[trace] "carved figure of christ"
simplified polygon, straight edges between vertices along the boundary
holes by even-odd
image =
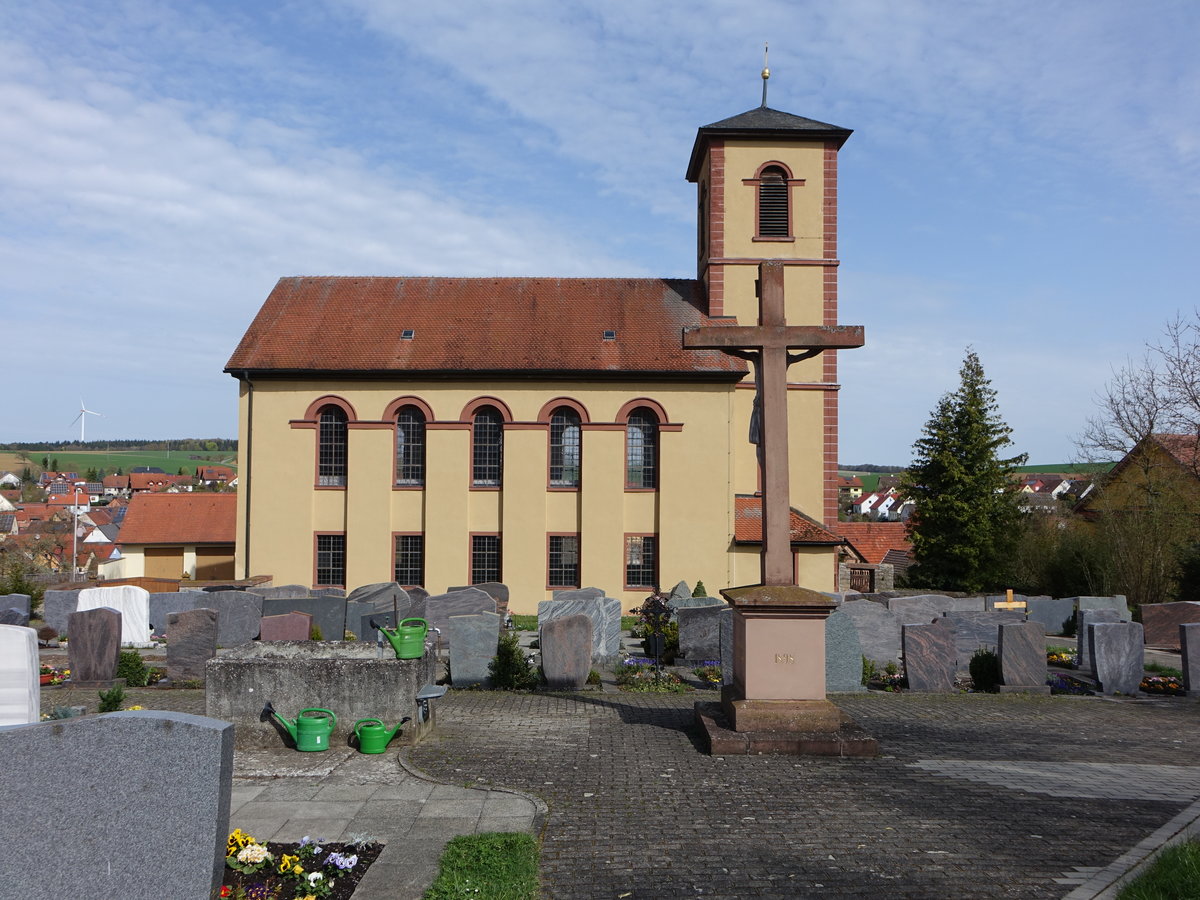
[[[790,326],[786,324],[784,298],[784,267],[781,260],[763,261],[759,267],[759,324],[755,326],[715,326],[686,328],[683,333],[683,347],[689,349],[717,349],[755,363],[757,387],[755,403],[760,415],[761,428],[758,451],[763,486],[761,576],[763,585],[790,585],[795,582],[790,537],[790,503],[787,390],[787,370],[791,363],[810,358],[825,350],[858,348],[864,344],[863,326]]]

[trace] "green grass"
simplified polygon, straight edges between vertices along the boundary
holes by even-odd
[[[39,467],[44,455],[49,462],[57,458],[60,471],[73,471],[83,475],[89,468],[104,469],[111,476],[119,466],[127,475],[134,466],[159,467],[169,474],[175,474],[182,467],[192,475],[200,465],[225,465],[237,471],[237,451],[170,451],[113,450],[109,451],[27,451],[34,467]],[[0,453],[0,470],[10,470],[19,473],[25,464],[14,452]]]
[[[484,833],[454,837],[448,842],[440,859],[440,871],[433,885],[424,895],[424,900],[448,900],[452,898],[477,897],[492,900],[535,900],[538,896],[538,848],[533,836],[519,833]]]
[[[1182,678],[1183,674],[1181,670],[1158,663],[1152,662],[1144,664],[1144,671],[1163,676],[1169,677]]]
[[[1193,839],[1175,845],[1163,851],[1145,872],[1125,886],[1118,895],[1118,900],[1191,900],[1200,897],[1200,841]]]

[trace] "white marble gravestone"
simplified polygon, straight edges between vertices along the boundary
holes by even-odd
[[[40,718],[40,691],[38,642],[36,633],[32,628],[9,625],[0,625],[0,725],[23,725],[38,722]]]
[[[79,593],[77,612],[102,607],[109,607],[121,613],[122,617],[121,645],[125,646],[144,647],[152,646],[150,639],[149,600],[149,592],[142,588],[132,585],[113,586],[83,589]]]

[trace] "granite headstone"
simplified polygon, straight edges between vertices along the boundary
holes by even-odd
[[[733,685],[734,681],[733,619],[733,609],[730,605],[725,607],[719,620],[720,653],[722,672],[722,684],[728,686]]]
[[[313,617],[310,613],[293,611],[288,613],[269,615],[264,615],[260,621],[260,630],[259,641],[307,641],[311,639],[313,624]]]
[[[205,679],[205,662],[217,655],[218,611],[206,608],[197,608],[168,614],[166,628],[168,641],[166,657],[168,678],[173,682]]]
[[[727,606],[726,602],[722,598],[704,597],[695,597],[677,598],[671,597],[667,602],[668,607],[676,611],[681,609],[690,608],[700,608],[714,606]]]
[[[901,624],[898,618],[882,603],[867,599],[846,601],[837,608],[849,615],[856,627],[863,654],[882,668],[889,662],[898,662],[901,657]]]
[[[572,690],[581,688],[585,685],[591,666],[593,639],[593,622],[587,615],[576,614],[547,620],[539,629],[542,667],[548,688],[552,690]]]
[[[30,595],[18,593],[13,593],[6,595],[0,595],[0,609],[6,609],[13,608],[24,612],[27,622],[31,614],[32,604],[32,599]]]
[[[954,629],[950,624],[940,622],[935,624],[902,626],[902,636],[904,667],[909,690],[920,692],[951,692],[954,688],[956,650]]]
[[[430,640],[435,639],[431,629],[440,629],[442,648],[449,648],[451,642],[448,628],[450,616],[467,615],[476,615],[482,613],[496,613],[496,604],[494,599],[484,591],[473,588],[445,593],[428,597],[425,602],[426,612],[425,618],[431,630]]]
[[[580,614],[587,615],[593,624],[593,658],[598,660],[610,658],[620,652],[620,626],[621,604],[616,598],[573,597],[571,598],[539,601],[538,608],[539,628],[550,620]]]
[[[686,581],[681,581],[674,586],[670,593],[670,598],[678,600],[692,597],[692,589]]]
[[[286,585],[282,586],[258,587],[247,588],[246,592],[256,594],[264,598],[279,599],[294,599],[310,597],[313,593],[311,588],[301,585]]]
[[[36,632],[30,628],[11,625],[0,625],[0,725],[21,725],[38,722],[40,717],[40,704],[39,653]],[[12,804],[20,802],[27,792],[27,784],[18,791],[15,782],[11,792],[5,792],[5,814],[0,820],[13,818]],[[23,769],[40,769],[40,760],[37,766],[5,765],[4,770],[19,778],[24,778],[19,774]],[[2,757],[10,762],[27,758],[9,754]],[[8,845],[14,847],[21,845],[18,841]]]
[[[1144,674],[1144,658],[1143,627],[1140,623],[1122,622],[1093,624],[1089,625],[1089,641],[1096,678],[1105,694],[1136,695]]]
[[[1125,595],[1105,596],[1107,597],[1085,596],[1070,598],[1074,603],[1077,610],[1115,610],[1119,615],[1119,621],[1128,622],[1132,620],[1131,612],[1127,603],[1127,599]]]
[[[196,608],[205,608],[211,594],[201,590],[154,593],[149,596],[149,621],[153,634],[166,635],[169,614]]]
[[[560,600],[598,599],[606,596],[606,592],[599,588],[592,586],[578,589],[564,589],[552,591],[552,600]]]
[[[261,612],[263,618],[286,615],[293,612],[303,613],[310,616],[313,624],[320,630],[322,641],[343,641],[346,626],[348,600],[340,598],[329,598],[307,597],[305,598],[263,598]],[[310,640],[307,635],[303,638],[290,638],[297,640]],[[279,641],[284,638],[272,638]]]
[[[1188,696],[1195,696],[1200,695],[1200,623],[1179,625],[1181,652],[1181,665],[1185,690]]]
[[[825,675],[827,692],[850,692],[865,691],[866,687],[862,683],[862,650],[854,620],[842,609],[836,609],[825,619],[825,648],[826,658]]]
[[[207,592],[203,602],[205,608],[217,609],[218,614],[218,646],[228,648],[235,647],[253,640],[258,636],[264,600],[261,596],[243,591]]]
[[[949,599],[943,595],[918,595],[891,598],[886,601],[887,608],[896,616],[901,625],[912,624],[928,624],[945,613],[950,608]]]
[[[122,626],[122,614],[114,609],[102,607],[71,613],[68,618],[68,655],[71,672],[70,681],[73,686],[110,685],[114,678],[121,650]]]
[[[1000,662],[1002,689],[1013,690],[1033,690],[1040,693],[1048,693],[1047,678],[1046,644],[1043,626],[1039,622],[1028,621],[1000,624],[998,631],[998,643],[997,652]]]
[[[43,620],[47,626],[54,628],[60,634],[65,634],[67,630],[67,617],[77,609],[80,590],[47,590],[43,594]]]
[[[1041,596],[1027,598],[1026,616],[1028,621],[1035,621],[1042,625],[1046,634],[1051,635],[1060,635],[1064,633],[1064,625],[1069,622],[1073,622],[1075,611],[1074,600],[1070,598],[1057,598]]]
[[[483,591],[493,598],[496,604],[496,612],[503,617],[507,616],[509,600],[509,590],[506,584],[498,582],[483,582],[472,585],[449,587],[446,592],[453,592],[473,588]]]
[[[22,610],[15,608],[0,608],[0,624],[14,626],[27,627],[29,623],[29,615]]]
[[[1019,610],[997,610],[988,612],[947,612],[944,618],[954,627],[956,646],[956,667],[959,672],[965,672],[969,670],[970,661],[975,652],[980,649],[995,651],[998,645],[998,630],[1000,625],[1020,623],[1024,622],[1024,613]]]
[[[1179,626],[1185,624],[1200,623],[1200,601],[1182,601],[1165,603],[1145,604],[1141,605],[1141,615],[1147,647],[1175,650],[1180,650],[1179,642],[1180,638]],[[0,598],[1,606],[4,598]]]
[[[488,666],[497,653],[500,629],[503,618],[499,613],[484,613],[471,615],[453,616],[449,618],[448,630],[450,635],[450,669],[454,687],[459,688],[485,684],[489,677]]]
[[[1117,623],[1121,621],[1120,615],[1116,610],[1108,609],[1080,609],[1077,613],[1077,626],[1076,631],[1078,652],[1077,669],[1084,672],[1094,674],[1094,667],[1091,655],[1091,649],[1088,629],[1090,625],[1104,623]]]
[[[720,619],[724,605],[678,609],[677,616],[679,627],[679,644],[682,661],[676,664],[696,666],[705,661],[720,659]]]

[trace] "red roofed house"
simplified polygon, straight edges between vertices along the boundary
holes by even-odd
[[[110,578],[156,577],[177,579],[184,575],[197,580],[221,580],[233,578],[236,510],[237,498],[232,493],[137,493],[131,498],[117,540],[122,559],[119,565],[105,572]]]
[[[758,583],[760,538],[754,534],[751,496],[760,488],[755,448],[746,440],[755,390],[746,362],[718,351],[682,349],[683,328],[758,323],[756,284],[762,260],[782,260],[788,324],[837,325],[837,153],[850,131],[764,107],[700,128],[685,176],[698,187],[697,278],[288,277],[278,281],[224,369],[240,384],[236,577],[271,575],[279,582],[346,587],[393,580],[439,592],[452,585],[498,580],[509,586],[513,612],[530,613],[556,589],[595,585],[632,606],[657,585],[700,580],[711,586]],[[828,352],[791,365],[788,390],[795,570],[798,583],[823,591],[836,588],[839,538],[826,530],[837,522],[837,353]]]

